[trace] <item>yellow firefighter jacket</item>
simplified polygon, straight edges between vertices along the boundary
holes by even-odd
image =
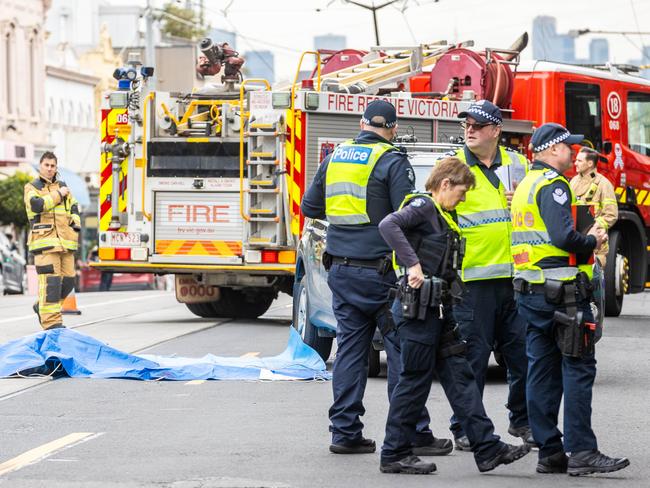
[[[613,186],[608,179],[594,171],[582,176],[578,174],[570,180],[570,185],[577,199],[578,203],[591,204],[595,205],[595,221],[605,230],[609,230],[617,220],[618,216],[618,211],[617,202]]]
[[[35,254],[51,252],[74,251],[78,248],[78,235],[80,228],[80,219],[78,203],[70,193],[64,199],[59,191],[66,184],[57,180],[51,182],[40,175],[31,182],[25,185],[24,192],[24,198],[28,219],[30,223],[30,234],[28,242],[29,251]]]

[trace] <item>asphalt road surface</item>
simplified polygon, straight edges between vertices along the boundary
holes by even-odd
[[[438,464],[438,473],[426,476],[380,474],[378,453],[352,456],[330,454],[327,411],[331,401],[330,382],[155,381],[71,379],[0,379],[0,487],[34,488],[83,487],[257,488],[262,487],[409,487],[452,486],[519,487],[530,486],[649,487],[650,326],[650,293],[627,297],[623,316],[608,320],[604,338],[598,346],[598,369],[593,406],[593,423],[603,453],[630,457],[632,464],[628,469],[610,475],[570,478],[565,475],[535,475],[536,452],[510,466],[500,467],[488,474],[479,474],[469,453],[455,452],[446,457],[432,458]],[[291,314],[290,297],[281,296],[265,316],[255,321],[202,319],[195,317],[167,291],[93,293],[76,295],[83,315],[65,317],[67,325],[125,351],[184,356],[200,356],[209,353],[225,356],[261,355],[268,356],[280,353],[286,345]],[[30,309],[33,297],[0,297],[0,343],[40,330]],[[382,443],[387,406],[385,377],[368,380],[364,434]],[[506,433],[506,383],[500,368],[492,367],[485,395],[486,408],[506,442],[517,442]],[[439,385],[435,383],[428,402],[435,435],[447,437],[450,409]]]

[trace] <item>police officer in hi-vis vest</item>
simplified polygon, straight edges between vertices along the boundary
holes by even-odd
[[[63,328],[61,309],[63,301],[73,289],[75,280],[74,253],[78,247],[78,236],[80,229],[80,217],[78,203],[64,182],[57,179],[57,159],[53,152],[45,152],[40,159],[38,176],[24,187],[24,200],[30,227],[28,246],[30,252],[33,256],[39,284],[38,302],[33,306],[43,329]]]
[[[585,236],[575,230],[571,207],[576,201],[568,182],[563,175],[572,165],[572,145],[582,142],[583,135],[573,135],[560,124],[548,123],[536,129],[531,140],[534,161],[531,169],[516,190],[512,202],[512,250],[515,267],[514,283],[519,311],[527,322],[527,345],[528,365],[527,388],[528,415],[534,438],[539,447],[538,473],[567,473],[575,475],[616,471],[629,465],[627,458],[611,458],[599,452],[596,438],[591,426],[592,390],[596,373],[595,344],[597,332],[590,306],[592,265],[588,263],[594,250],[607,240],[607,233],[596,223]],[[564,402],[564,433],[557,428],[559,408],[562,398]]]
[[[367,380],[369,351],[376,326],[383,332],[388,364],[388,393],[390,397],[400,371],[399,346],[389,313],[389,294],[396,281],[390,258],[390,248],[379,234],[378,225],[385,216],[399,208],[405,196],[414,190],[414,172],[405,154],[391,143],[397,132],[397,119],[395,107],[387,101],[375,100],[368,105],[360,122],[361,131],[355,139],[342,143],[322,162],[311,185],[303,197],[301,208],[305,217],[326,219],[329,223],[326,248],[323,263],[328,269],[328,283],[333,295],[333,309],[337,322],[337,350],[332,383],[334,401],[329,411],[332,440],[329,451],[340,454],[372,453],[376,448],[374,440],[363,437],[360,416],[364,415],[363,397]],[[417,453],[424,455],[443,455],[453,451],[450,439],[436,439],[429,428],[428,412],[423,408],[413,441]]]
[[[458,115],[464,119],[465,147],[447,154],[456,157],[467,163],[476,178],[476,187],[467,193],[465,201],[460,203],[456,210],[460,227],[466,240],[466,250],[460,275],[467,290],[462,302],[454,306],[454,314],[460,326],[461,335],[468,345],[467,355],[482,395],[490,356],[495,344],[505,361],[509,386],[507,407],[510,411],[508,433],[533,446],[534,442],[528,424],[525,393],[526,364],[525,345],[525,322],[517,313],[512,284],[513,266],[510,248],[511,225],[509,203],[517,183],[525,176],[529,163],[524,156],[499,145],[503,119],[499,108],[487,100],[480,100]],[[470,450],[469,439],[456,418],[452,416],[450,429],[454,433],[456,448],[460,450]]]
[[[502,464],[508,464],[526,455],[530,449],[528,445],[513,446],[503,443],[494,432],[494,426],[486,414],[478,387],[465,354],[466,345],[459,339],[451,309],[452,301],[463,296],[458,271],[462,261],[464,248],[461,231],[452,212],[459,202],[464,201],[467,190],[475,185],[475,177],[466,164],[454,157],[448,157],[438,162],[427,180],[425,187],[427,192],[408,195],[399,211],[390,214],[379,224],[380,233],[395,252],[395,266],[402,275],[396,299],[392,309],[400,342],[402,367],[397,384],[390,399],[390,406],[386,426],[386,436],[382,448],[380,470],[386,473],[426,474],[436,470],[436,464],[422,461],[414,454],[409,440],[415,435],[416,426],[428,397],[435,372],[437,374],[450,404],[469,439],[479,471],[490,471]]]

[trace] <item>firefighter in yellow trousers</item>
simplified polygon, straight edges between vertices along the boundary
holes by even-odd
[[[578,202],[588,205],[595,205],[595,220],[601,228],[607,231],[616,223],[618,216],[618,207],[613,185],[603,176],[597,173],[598,152],[594,150],[583,146],[576,156],[575,163],[577,174],[570,182],[571,188],[575,194]],[[608,245],[606,241],[595,252],[597,258],[604,269],[608,251]]]
[[[24,186],[24,200],[31,231],[28,242],[29,252],[33,254],[39,284],[38,301],[33,307],[38,316],[43,329],[63,328],[61,309],[63,301],[73,289],[75,280],[74,253],[77,249],[80,226],[79,205],[63,181],[57,179],[57,159],[53,152],[45,152],[39,161],[39,176]]]

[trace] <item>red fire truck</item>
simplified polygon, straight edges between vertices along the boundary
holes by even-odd
[[[615,186],[620,208],[620,221],[612,227],[606,277],[607,315],[619,315],[624,294],[644,291],[648,277],[648,234],[650,230],[650,83],[632,72],[631,67],[585,67],[542,62],[519,64],[519,53],[526,43],[524,37],[509,49],[472,50],[470,43],[452,46],[436,43],[407,48],[374,48],[367,52],[347,50],[332,54],[324,63],[319,52],[304,53],[314,57],[318,64],[311,79],[275,89],[254,87],[250,79],[236,85],[236,75],[225,81],[226,89],[212,92],[162,93],[148,89],[146,72],[121,79],[122,89],[107,96],[103,119],[102,189],[100,196],[100,268],[111,271],[177,273],[177,298],[197,314],[205,316],[261,315],[280,290],[292,292],[294,278],[299,282],[304,270],[294,254],[303,225],[299,203],[323,156],[340,141],[353,135],[366,102],[377,97],[389,99],[399,110],[401,127],[417,136],[420,142],[434,144],[460,141],[462,133],[456,114],[474,99],[488,98],[501,107],[505,114],[503,143],[525,152],[533,127],[551,121],[565,124],[572,132],[585,134],[587,141],[603,156],[598,168]],[[211,43],[203,42],[204,53],[234,58],[225,48],[218,52]]]

